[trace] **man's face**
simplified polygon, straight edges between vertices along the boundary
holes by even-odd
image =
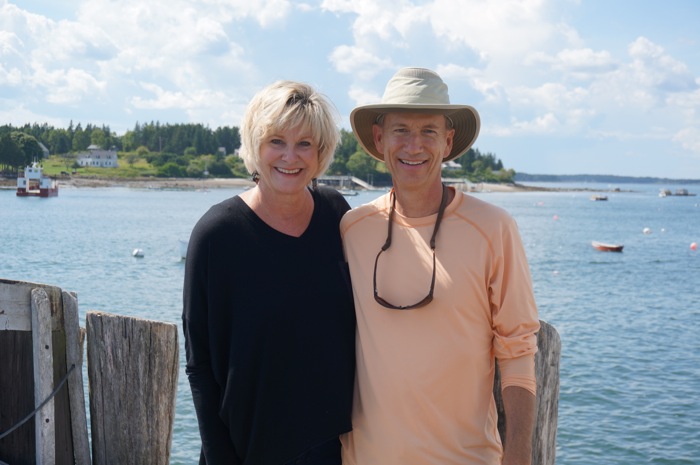
[[[452,151],[454,129],[448,129],[446,119],[443,115],[437,114],[413,113],[389,113],[384,116],[383,125],[376,124],[372,127],[375,145],[379,153],[383,155],[387,167],[392,176],[394,184],[398,189],[418,189],[441,181],[441,166],[444,158]]]

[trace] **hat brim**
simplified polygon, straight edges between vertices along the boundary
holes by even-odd
[[[472,107],[467,105],[446,104],[442,105],[410,104],[397,105],[379,104],[374,104],[357,107],[350,114],[351,126],[358,141],[364,150],[377,160],[384,162],[384,157],[375,147],[372,127],[380,115],[388,113],[425,113],[442,114],[450,117],[453,122],[455,131],[452,151],[443,161],[450,161],[462,155],[473,145],[477,138],[480,130],[480,120],[478,112]]]

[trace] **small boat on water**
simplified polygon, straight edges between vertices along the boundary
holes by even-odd
[[[608,197],[604,195],[592,195],[590,199],[593,201],[607,201],[608,199]]]
[[[339,192],[344,196],[354,196],[358,195],[358,192],[356,190],[346,189],[338,189],[338,193]]]
[[[683,188],[676,190],[674,194],[672,191],[668,189],[661,189],[659,193],[659,197],[678,196],[695,196],[696,194],[688,192],[688,190]]]
[[[595,249],[606,252],[622,252],[624,246],[621,244],[614,244],[604,243],[596,241],[592,241],[592,245]]]
[[[688,190],[686,189],[677,189],[674,195],[679,196],[695,196],[696,194],[688,192]]]
[[[37,162],[33,162],[31,166],[26,166],[21,174],[19,174],[17,180],[17,188],[16,195],[21,197],[34,196],[44,198],[58,196],[58,185],[55,180],[43,174],[42,168]]]

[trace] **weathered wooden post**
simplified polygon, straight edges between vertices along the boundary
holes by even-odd
[[[0,279],[0,460],[14,465],[23,464],[90,464],[82,373],[82,345],[79,324],[76,294],[66,293],[56,286]]]
[[[536,415],[532,446],[532,465],[555,465],[557,423],[558,419],[559,381],[559,368],[561,352],[561,341],[558,333],[555,328],[546,322],[540,321],[541,327],[538,333],[538,352],[535,357],[535,367],[537,383],[536,410]],[[501,438],[505,445],[505,432],[507,425],[500,386],[500,374],[497,368],[494,386],[494,395],[499,416],[498,427]]]
[[[88,374],[90,389],[90,409],[93,459],[95,465],[120,464],[129,463],[133,464],[168,465],[172,440],[179,361],[176,325],[172,324],[98,312],[88,312],[86,322],[88,346]]]

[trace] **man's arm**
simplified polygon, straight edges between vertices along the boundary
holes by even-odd
[[[526,389],[515,386],[507,386],[502,393],[506,422],[506,435],[504,448],[503,465],[530,465],[532,454],[532,436],[534,427],[536,399],[534,395]]]

